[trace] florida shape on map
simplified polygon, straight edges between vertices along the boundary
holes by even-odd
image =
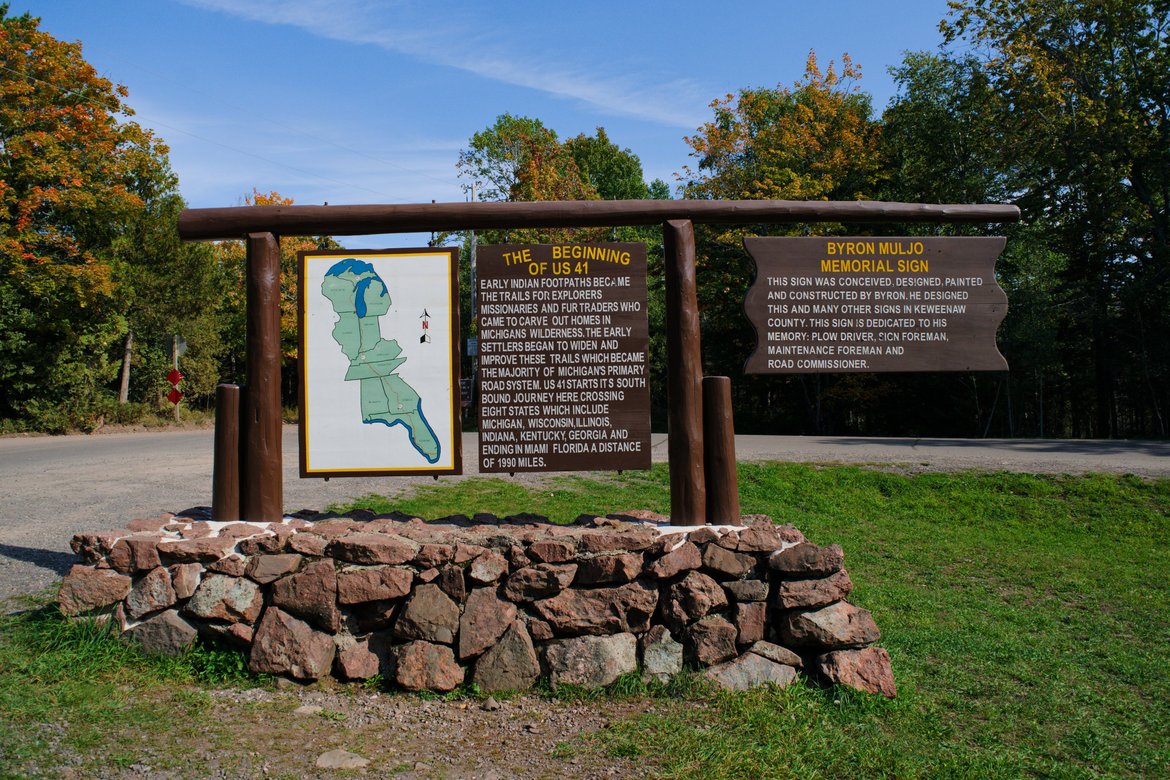
[[[422,400],[416,391],[395,372],[406,361],[396,340],[382,338],[379,318],[390,310],[391,300],[385,283],[369,263],[350,258],[336,263],[325,274],[320,292],[330,301],[339,319],[331,334],[350,362],[344,380],[359,382],[362,421],[367,424],[402,425],[407,431],[411,445],[430,463],[437,463],[440,453],[440,442],[422,412]]]

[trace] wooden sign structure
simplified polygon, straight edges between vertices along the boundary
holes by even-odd
[[[458,248],[367,250],[315,250],[298,252],[300,477],[452,475],[462,473],[459,338]]]
[[[704,442],[704,379],[702,375],[693,222],[726,224],[835,222],[918,222],[979,223],[1019,221],[1020,213],[1016,206],[989,204],[918,204],[869,201],[744,201],[640,200],[328,206],[250,206],[184,210],[179,217],[179,236],[185,240],[246,240],[247,253],[247,389],[224,388],[224,415],[217,414],[213,517],[218,520],[273,521],[283,517],[280,375],[279,236],[352,235],[490,229],[555,228],[661,224],[663,232],[667,313],[668,441],[672,522],[681,526],[736,521],[730,501],[708,503],[708,495],[732,497],[736,491],[725,489],[734,479],[734,458],[725,453],[710,457]],[[725,382],[708,377],[712,398],[728,398]],[[714,407],[708,417],[714,427],[723,414]],[[707,464],[724,469],[721,474],[710,474]]]
[[[481,472],[565,471],[647,469],[651,466],[646,251],[642,243],[479,246],[477,261],[477,305],[479,313],[479,456]]]
[[[744,310],[757,332],[757,348],[745,365],[745,374],[949,371],[1005,371],[1008,365],[996,346],[996,331],[1007,312],[1007,297],[994,278],[994,266],[1007,241],[1001,237],[797,237],[745,238],[744,245],[757,264],[757,278],[745,297]]]

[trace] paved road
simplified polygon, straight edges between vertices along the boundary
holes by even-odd
[[[118,528],[130,519],[210,503],[212,433],[210,429],[59,437],[19,437],[0,439],[0,601],[13,594],[40,591],[67,570],[73,559],[67,545],[74,532]],[[983,469],[1057,473],[1100,471],[1170,478],[1170,442],[849,438],[740,436],[736,444],[740,460],[865,463],[919,470]],[[296,429],[290,426],[284,431],[285,509],[318,508],[374,493],[396,495],[431,478],[378,478],[302,480],[297,477]],[[475,475],[475,435],[464,437],[464,465]],[[666,436],[656,434],[652,440],[654,461],[666,460]]]

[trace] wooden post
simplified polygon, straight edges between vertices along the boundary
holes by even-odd
[[[242,520],[257,522],[279,522],[283,516],[282,463],[282,413],[280,389],[280,260],[278,239],[272,233],[250,233],[247,237],[247,333],[246,369],[248,384],[243,400],[242,433],[244,437],[243,492],[241,503]]]
[[[240,439],[239,434],[240,412],[240,389],[238,385],[228,384],[219,384],[216,389],[216,404],[213,470],[212,521],[237,521],[241,519],[240,508]]]
[[[704,448],[702,414],[702,375],[693,224],[688,220],[671,220],[663,225],[665,261],[668,399],[668,451],[671,495],[671,522],[675,525],[703,525],[706,520],[706,485],[704,475]]]
[[[708,522],[716,524],[741,525],[736,465],[733,418],[731,398],[731,379],[724,376],[709,376],[702,379],[703,408],[704,461],[706,480],[707,514]]]

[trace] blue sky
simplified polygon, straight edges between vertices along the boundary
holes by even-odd
[[[862,86],[880,113],[895,90],[887,70],[909,50],[936,49],[941,39],[936,27],[947,11],[946,0],[797,0],[649,3],[596,0],[590,3],[520,2],[481,3],[404,0],[10,0],[11,13],[31,12],[54,37],[82,41],[86,58],[107,78],[127,86],[137,120],[167,141],[182,193],[192,207],[235,206],[253,189],[278,191],[300,203],[393,203],[465,200],[454,162],[470,136],[506,112],[539,118],[563,138],[604,126],[612,140],[640,156],[648,179],[658,177],[675,186],[675,174],[691,161],[684,138],[710,117],[710,101],[745,87],[790,85],[801,77],[808,52],[814,49],[823,65],[847,52],[863,69]],[[349,239],[347,246],[389,245],[386,240]]]

